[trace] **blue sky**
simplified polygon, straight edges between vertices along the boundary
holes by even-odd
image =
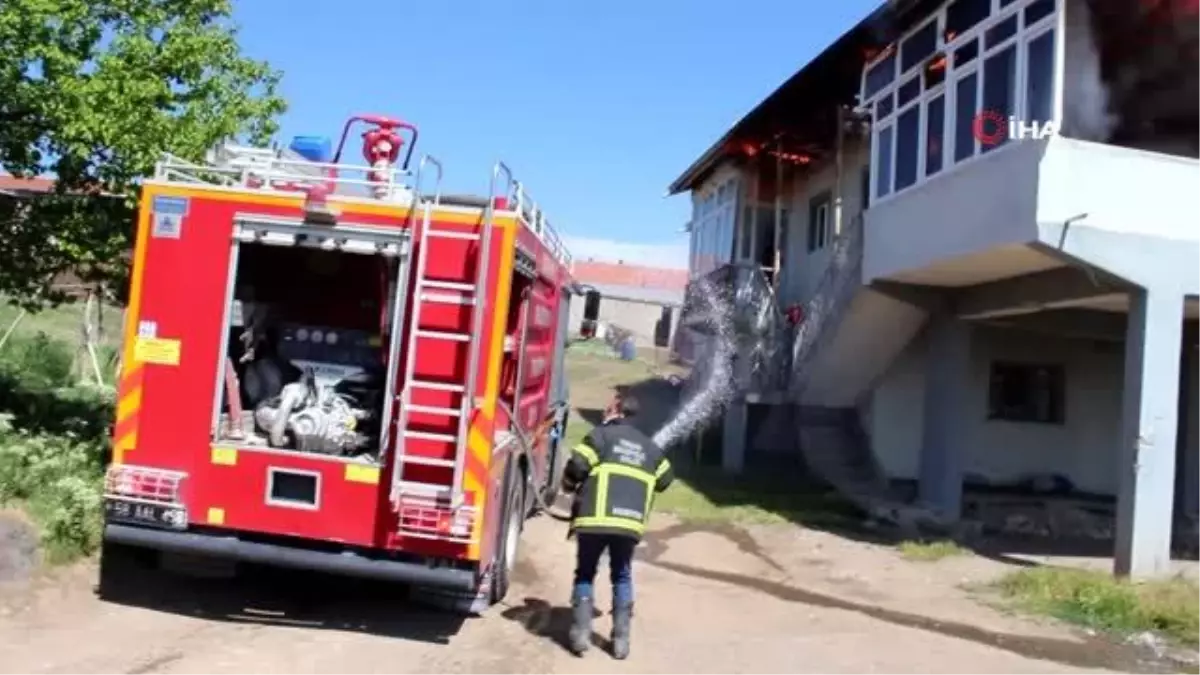
[[[335,136],[349,114],[366,112],[391,115],[416,123],[422,132],[417,152],[431,153],[446,164],[446,191],[485,193],[491,164],[499,158],[506,161],[544,207],[551,222],[568,239],[575,255],[686,267],[687,238],[680,231],[691,211],[687,196],[664,199],[666,185],[756,103],[878,4],[877,0],[763,0],[738,3],[707,0],[403,0],[239,0],[235,8],[244,50],[284,71],[283,92],[291,106],[283,121],[282,138],[302,133]]]

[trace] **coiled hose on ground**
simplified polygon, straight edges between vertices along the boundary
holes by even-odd
[[[510,421],[510,428],[526,456],[532,457],[533,451],[533,446],[524,430],[520,428],[512,409],[503,400],[497,400],[497,404]],[[554,511],[546,501],[542,490],[534,489],[533,494],[537,511],[545,513],[556,520],[567,522],[571,521],[571,514]],[[552,407],[556,416],[562,408],[567,408],[567,403],[561,400]],[[558,479],[552,475],[547,478],[551,481]],[[554,467],[550,467],[551,472]]]

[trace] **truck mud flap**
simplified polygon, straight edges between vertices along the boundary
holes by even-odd
[[[241,540],[234,538],[164,530],[158,530],[110,523],[105,525],[104,538],[110,542],[164,551],[221,557],[239,561],[299,569],[315,570],[334,574],[381,580],[447,590],[472,593],[478,588],[474,571],[449,568],[435,568],[415,563],[367,558],[351,553],[331,553]]]

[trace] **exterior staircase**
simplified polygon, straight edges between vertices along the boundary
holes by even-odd
[[[870,441],[859,420],[859,411],[853,408],[826,408],[814,406],[800,406],[794,421],[800,453],[808,469],[836,489],[854,504],[868,513],[879,500],[889,496],[888,482],[871,449]]]
[[[792,347],[792,367],[788,383],[789,400],[797,402],[798,414],[794,415],[799,450],[808,468],[875,521],[886,523],[912,533],[927,531],[942,533],[954,532],[953,519],[904,500],[890,491],[889,482],[872,449],[870,438],[862,424],[863,403],[887,368],[920,331],[926,320],[925,311],[881,294],[862,284],[863,219],[860,213],[835,242],[831,260],[795,332]]]
[[[771,414],[760,427],[749,431],[756,445],[766,445],[768,438],[790,435],[806,468],[873,519],[911,530],[943,530],[949,525],[932,512],[907,503],[891,493],[888,481],[872,450],[870,438],[863,426],[861,405],[882,375],[925,324],[925,311],[887,296],[862,284],[863,217],[852,218],[834,244],[830,261],[797,326],[789,327],[762,272],[754,267],[727,265],[705,278],[728,293],[739,343],[733,369],[735,390],[748,401],[772,402]],[[693,374],[684,385],[684,399],[708,374],[715,351],[714,336],[691,317],[686,303],[680,326],[691,334]]]

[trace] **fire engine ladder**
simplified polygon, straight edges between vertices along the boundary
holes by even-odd
[[[477,404],[475,394],[482,341],[476,338],[482,333],[485,301],[480,292],[486,285],[489,272],[491,238],[494,226],[497,182],[502,175],[506,178],[506,196],[513,183],[511,171],[501,162],[494,167],[483,223],[478,232],[433,228],[430,212],[437,201],[418,197],[422,210],[418,240],[420,244],[412,296],[414,301],[409,321],[404,383],[397,422],[397,439],[393,471],[392,501],[397,503],[402,492],[434,496],[449,495],[451,506],[462,504],[462,483],[465,466],[469,417]],[[463,382],[457,383],[427,381],[414,378],[422,341],[445,340],[469,343],[469,353]],[[428,262],[437,252],[439,244],[449,240],[479,241],[474,283],[443,281],[427,277]],[[422,308],[435,303],[463,304],[470,307],[470,333],[433,331],[422,328],[421,320]],[[433,433],[412,428],[409,415],[414,412],[457,417],[457,431],[455,435]],[[404,466],[413,464],[453,468],[453,479],[449,485],[404,480]],[[412,438],[454,443],[454,460],[409,455],[405,451],[406,442]],[[422,389],[462,394],[457,408],[440,408],[412,404],[414,391]]]

